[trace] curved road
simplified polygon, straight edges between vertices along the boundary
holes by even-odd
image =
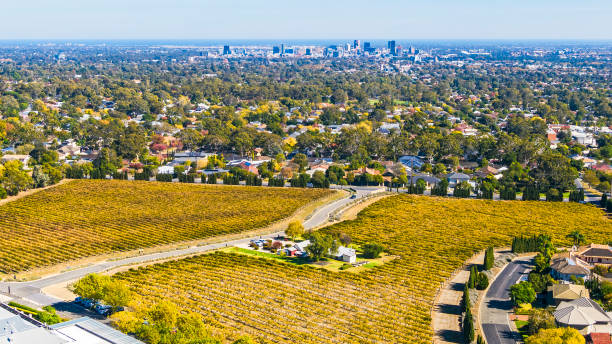
[[[270,234],[240,239],[230,241],[175,250],[126,258],[118,260],[105,261],[89,266],[61,273],[33,281],[23,282],[0,282],[0,292],[7,295],[10,287],[10,296],[17,297],[42,306],[64,301],[42,293],[42,289],[57,284],[75,280],[91,273],[99,273],[116,267],[133,265],[158,260],[179,257],[192,254],[201,253],[225,247],[246,244],[252,240],[260,238],[270,239],[285,233],[283,231]],[[320,226],[328,222],[331,214],[335,211],[344,207],[354,200],[348,196],[317,208],[308,220],[304,221],[304,228],[311,229]],[[363,187],[353,187],[356,191],[358,199],[382,189]]]
[[[513,344],[520,340],[520,334],[512,329],[510,325],[509,314],[512,309],[512,302],[509,295],[509,289],[513,285],[523,276],[527,275],[532,268],[531,262],[531,258],[522,258],[510,262],[499,274],[486,293],[485,298],[480,307],[480,318],[484,335],[488,344]]]

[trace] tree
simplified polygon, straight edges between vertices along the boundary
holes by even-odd
[[[473,342],[475,333],[474,332],[474,328],[473,317],[470,309],[468,309],[465,314],[464,316],[463,323],[463,331],[464,339],[466,343],[471,343]]]
[[[292,160],[295,164],[299,165],[299,172],[303,172],[308,165],[308,160],[305,154],[301,153],[297,153]]]
[[[536,294],[531,283],[524,281],[510,287],[510,296],[513,302],[517,306],[524,304],[531,304],[536,298]]]
[[[555,319],[553,315],[549,310],[543,309],[533,309],[529,317],[528,324],[528,332],[531,336],[535,334],[542,329],[551,329],[556,328],[556,324]]]
[[[23,170],[23,166],[21,162],[17,160],[8,161],[4,164],[4,168],[0,180],[2,186],[10,196],[17,195],[21,191],[25,191],[33,185],[33,181],[26,171]]]
[[[562,192],[571,188],[575,179],[578,177],[578,172],[571,164],[570,159],[558,153],[546,153],[541,155],[536,159],[537,167],[529,173],[544,190],[551,188],[559,189]]]
[[[309,239],[310,243],[305,249],[309,255],[314,261],[318,261],[325,255],[329,253],[335,253],[337,250],[337,246],[336,242],[332,236],[324,234],[317,232],[315,232],[309,235]]]
[[[484,263],[484,270],[489,270],[493,267],[494,261],[494,251],[493,247],[489,247],[485,252]]]
[[[110,280],[105,283],[103,290],[103,296],[102,300],[108,305],[113,307],[114,310],[117,310],[118,308],[127,306],[131,300],[132,294],[127,285],[121,281],[117,280]]]
[[[298,221],[294,221],[289,224],[285,232],[292,240],[294,240],[304,234],[304,229],[303,225],[299,222]]]
[[[46,186],[50,184],[50,179],[48,175],[43,172],[43,169],[41,165],[36,165],[33,170],[32,175],[33,183],[35,188],[47,187]]]
[[[537,334],[530,336],[525,339],[525,344],[585,344],[585,337],[582,336],[578,330],[572,328],[566,327],[567,328],[545,329],[540,330]]]
[[[489,283],[489,282],[488,278],[486,274],[482,272],[478,273],[476,281],[475,286],[477,290],[484,290],[488,287]]]
[[[453,191],[453,196],[456,197],[466,198],[470,196],[471,186],[468,182],[464,181],[456,185]]]
[[[462,310],[462,312],[466,312],[471,308],[471,304],[469,294],[469,288],[467,282],[464,286],[464,287],[461,304]]]
[[[95,301],[99,301],[103,299],[105,295],[105,287],[110,280],[110,276],[105,276],[93,273],[85,276],[75,283],[72,287],[72,291],[76,294],[84,298],[91,299]]]
[[[584,235],[578,230],[574,230],[569,234],[565,237],[572,239],[574,245],[577,246],[578,246],[586,242],[585,239]]]
[[[383,246],[377,243],[368,243],[364,245],[363,245],[362,249],[364,257],[370,259],[374,259],[378,258],[384,249]]]

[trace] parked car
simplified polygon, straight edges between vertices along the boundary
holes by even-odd
[[[354,194],[352,195],[351,195],[350,199],[355,199],[358,197],[356,196],[358,195]]]
[[[112,311],[112,307],[107,305],[98,304],[94,307],[94,311],[98,314],[103,315],[108,315]]]

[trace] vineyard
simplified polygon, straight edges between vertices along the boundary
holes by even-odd
[[[306,203],[329,194],[330,190],[312,189],[286,189],[195,185],[191,184],[144,182],[77,180],[42,191],[0,206],[0,271],[6,273],[22,271],[37,267],[48,266],[78,258],[119,251],[123,251],[246,231],[262,227],[289,216]]]
[[[377,240],[399,259],[357,275],[349,272],[336,273],[321,269],[225,252],[219,252],[143,267],[118,274],[114,277],[126,281],[141,297],[145,304],[171,299],[183,308],[197,311],[223,335],[234,339],[239,333],[247,333],[273,343],[432,343],[430,309],[439,284],[476,251],[491,245],[509,245],[514,235],[544,233],[550,234],[556,244],[568,244],[566,234],[579,228],[589,242],[608,242],[612,237],[612,223],[595,207],[571,203],[533,202],[507,202],[424,197],[402,195],[386,198],[370,206],[360,213],[357,219],[337,224],[324,230],[347,233],[357,244]]]

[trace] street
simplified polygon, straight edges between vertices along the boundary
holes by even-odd
[[[515,284],[518,280],[532,269],[531,264],[531,259],[520,259],[520,258],[507,265],[490,287],[480,307],[480,316],[484,335],[488,344],[512,344],[521,339],[519,333],[512,330],[508,316],[513,307],[510,299],[509,292],[510,287]]]

